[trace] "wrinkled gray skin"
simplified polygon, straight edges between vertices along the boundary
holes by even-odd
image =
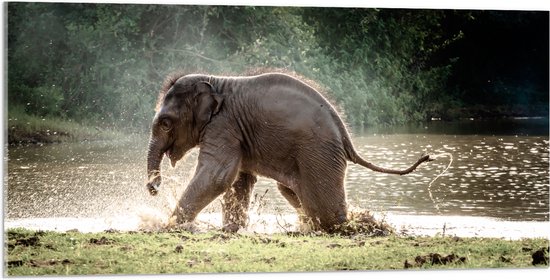
[[[314,227],[330,232],[338,225],[346,221],[347,211],[344,178],[348,160],[376,171],[395,174],[406,174],[413,171],[419,164],[430,159],[426,154],[406,170],[394,170],[378,167],[364,160],[356,153],[343,123],[333,107],[314,89],[293,77],[282,74],[271,73],[249,77],[221,77],[202,75],[186,75],[173,82],[161,99],[153,122],[148,154],[148,189],[152,195],[156,194],[161,183],[160,163],[164,155],[169,158],[173,166],[192,148],[198,146],[200,151],[194,176],[180,199],[175,213],[178,223],[193,221],[199,212],[217,197],[223,193],[223,223],[226,230],[235,231],[246,224],[250,196],[257,174],[277,180],[279,190],[292,206],[309,217]]]

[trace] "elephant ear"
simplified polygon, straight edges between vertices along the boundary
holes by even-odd
[[[206,82],[199,82],[196,86],[196,92],[194,108],[195,123],[195,127],[201,131],[204,127],[210,120],[212,116],[218,113],[220,109],[223,102],[223,98],[222,95],[216,92],[210,83]]]

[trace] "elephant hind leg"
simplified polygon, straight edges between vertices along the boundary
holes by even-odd
[[[346,220],[347,209],[344,190],[343,188],[328,188],[324,192],[322,187],[318,186],[305,187],[300,199],[300,197],[291,189],[284,184],[278,183],[278,187],[281,193],[286,199],[296,210],[298,214],[302,230],[312,229],[316,230],[320,228],[328,232],[332,232],[335,226],[344,223]]]
[[[278,188],[281,193],[285,199],[286,199],[297,212],[301,230],[306,230],[304,229],[308,228],[309,219],[305,214],[303,210],[302,205],[298,196],[291,188],[281,183],[277,183]]]
[[[252,189],[257,180],[256,176],[246,173],[240,172],[237,179],[225,193],[223,197],[222,211],[223,215],[222,222],[224,231],[235,232],[242,228],[246,227],[248,220],[248,211]]]
[[[303,171],[300,177],[300,188],[296,191],[301,202],[304,212],[312,221],[314,228],[320,228],[325,231],[334,233],[335,227],[347,221],[347,206],[344,185],[344,181],[346,166],[346,161],[341,157],[336,156],[332,157],[322,154],[309,154],[310,161],[299,169]]]
[[[334,231],[336,226],[340,225],[347,221],[347,206],[344,193],[343,195],[343,188],[340,190],[334,190],[328,193],[319,194],[323,191],[314,191],[308,195],[305,196],[302,203],[305,214],[310,218],[315,228],[320,228],[329,233]]]
[[[337,226],[342,224],[347,221],[347,205],[343,188],[336,187],[333,189],[326,189],[319,186],[308,187],[308,194],[304,195],[302,199],[303,210],[310,220],[310,221],[315,229],[319,228],[329,233],[334,232]]]
[[[299,199],[295,192],[287,186],[283,184],[278,182],[277,185],[280,192],[286,200],[290,203],[293,208],[299,209],[301,208],[301,204]]]

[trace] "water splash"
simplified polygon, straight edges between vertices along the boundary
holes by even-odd
[[[550,222],[528,222],[506,221],[484,217],[408,215],[399,215],[391,213],[373,213],[374,217],[381,218],[395,229],[398,234],[417,236],[432,236],[444,233],[449,236],[472,237],[487,237],[513,239],[548,237],[548,229]],[[59,217],[53,218],[9,219],[4,222],[5,229],[22,227],[34,230],[49,230],[63,232],[76,229],[81,232],[102,232],[106,230],[133,231],[139,230],[139,221],[130,217],[121,217],[108,221],[104,219]],[[288,231],[298,231],[298,215],[261,215],[251,214],[250,225],[239,233],[257,233],[262,234],[285,233],[278,225],[277,218],[295,226]],[[221,226],[221,213],[201,213],[195,222],[186,229],[194,232],[202,232],[210,230],[219,230]]]
[[[49,229],[66,230],[74,228],[98,231],[111,228],[122,230],[137,230],[141,228],[160,228],[171,223],[170,218],[180,193],[187,184],[187,174],[194,171],[195,158],[189,156],[190,164],[179,162],[175,169],[163,164],[163,182],[160,195],[152,198],[144,188],[146,155],[143,150],[147,139],[141,144],[132,140],[127,147],[118,143],[97,142],[30,147],[10,147],[6,191],[5,225],[27,225]],[[438,201],[442,215],[492,216],[506,219],[548,221],[548,137],[513,137],[475,136],[394,135],[383,137],[356,137],[354,141],[362,155],[393,168],[400,168],[417,157],[413,152],[402,154],[398,150],[418,151],[428,148],[436,153],[451,151],[442,145],[455,147],[453,166],[431,186],[434,198],[446,198]],[[349,202],[373,211],[400,214],[436,214],[425,187],[448,162],[443,161],[423,166],[412,174],[398,177],[370,172],[354,165],[349,165],[346,180],[346,191]],[[262,232],[275,232],[296,227],[298,219],[286,200],[278,193],[274,181],[259,177],[253,193],[261,196],[269,188],[259,212],[251,211],[248,230]],[[215,201],[196,219],[221,229],[221,217],[219,201]],[[393,160],[387,162],[384,151],[394,151]],[[518,149],[505,149],[501,142],[514,144]],[[399,149],[393,150],[394,143]]]

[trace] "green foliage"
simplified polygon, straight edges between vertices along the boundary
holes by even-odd
[[[433,116],[446,116],[451,106],[460,105],[460,90],[449,90],[447,81],[456,59],[433,59],[465,36],[460,29],[447,29],[444,24],[458,12],[438,10],[413,10],[227,6],[149,5],[23,3],[8,3],[8,106],[22,106],[27,113],[42,117],[58,117],[118,129],[146,130],[152,117],[156,96],[161,83],[167,74],[181,70],[237,75],[258,68],[282,69],[299,74],[318,83],[346,113],[348,122],[354,126],[397,124],[428,119]],[[502,87],[494,91],[504,92],[513,89]],[[502,93],[511,102],[517,102],[508,94]]]
[[[444,99],[446,79],[450,72],[451,64],[439,65],[432,65],[428,63],[432,55],[460,36],[447,35],[440,24],[446,12],[434,10],[423,10],[331,9],[307,9],[304,13],[305,20],[315,28],[319,44],[325,52],[339,61],[336,68],[339,74],[350,81],[343,81],[344,88],[334,91],[340,101],[346,109],[351,122],[356,126],[382,124],[391,125],[413,121],[421,121],[439,113],[435,106],[445,107],[452,98]],[[341,40],[332,40],[339,37]]]

